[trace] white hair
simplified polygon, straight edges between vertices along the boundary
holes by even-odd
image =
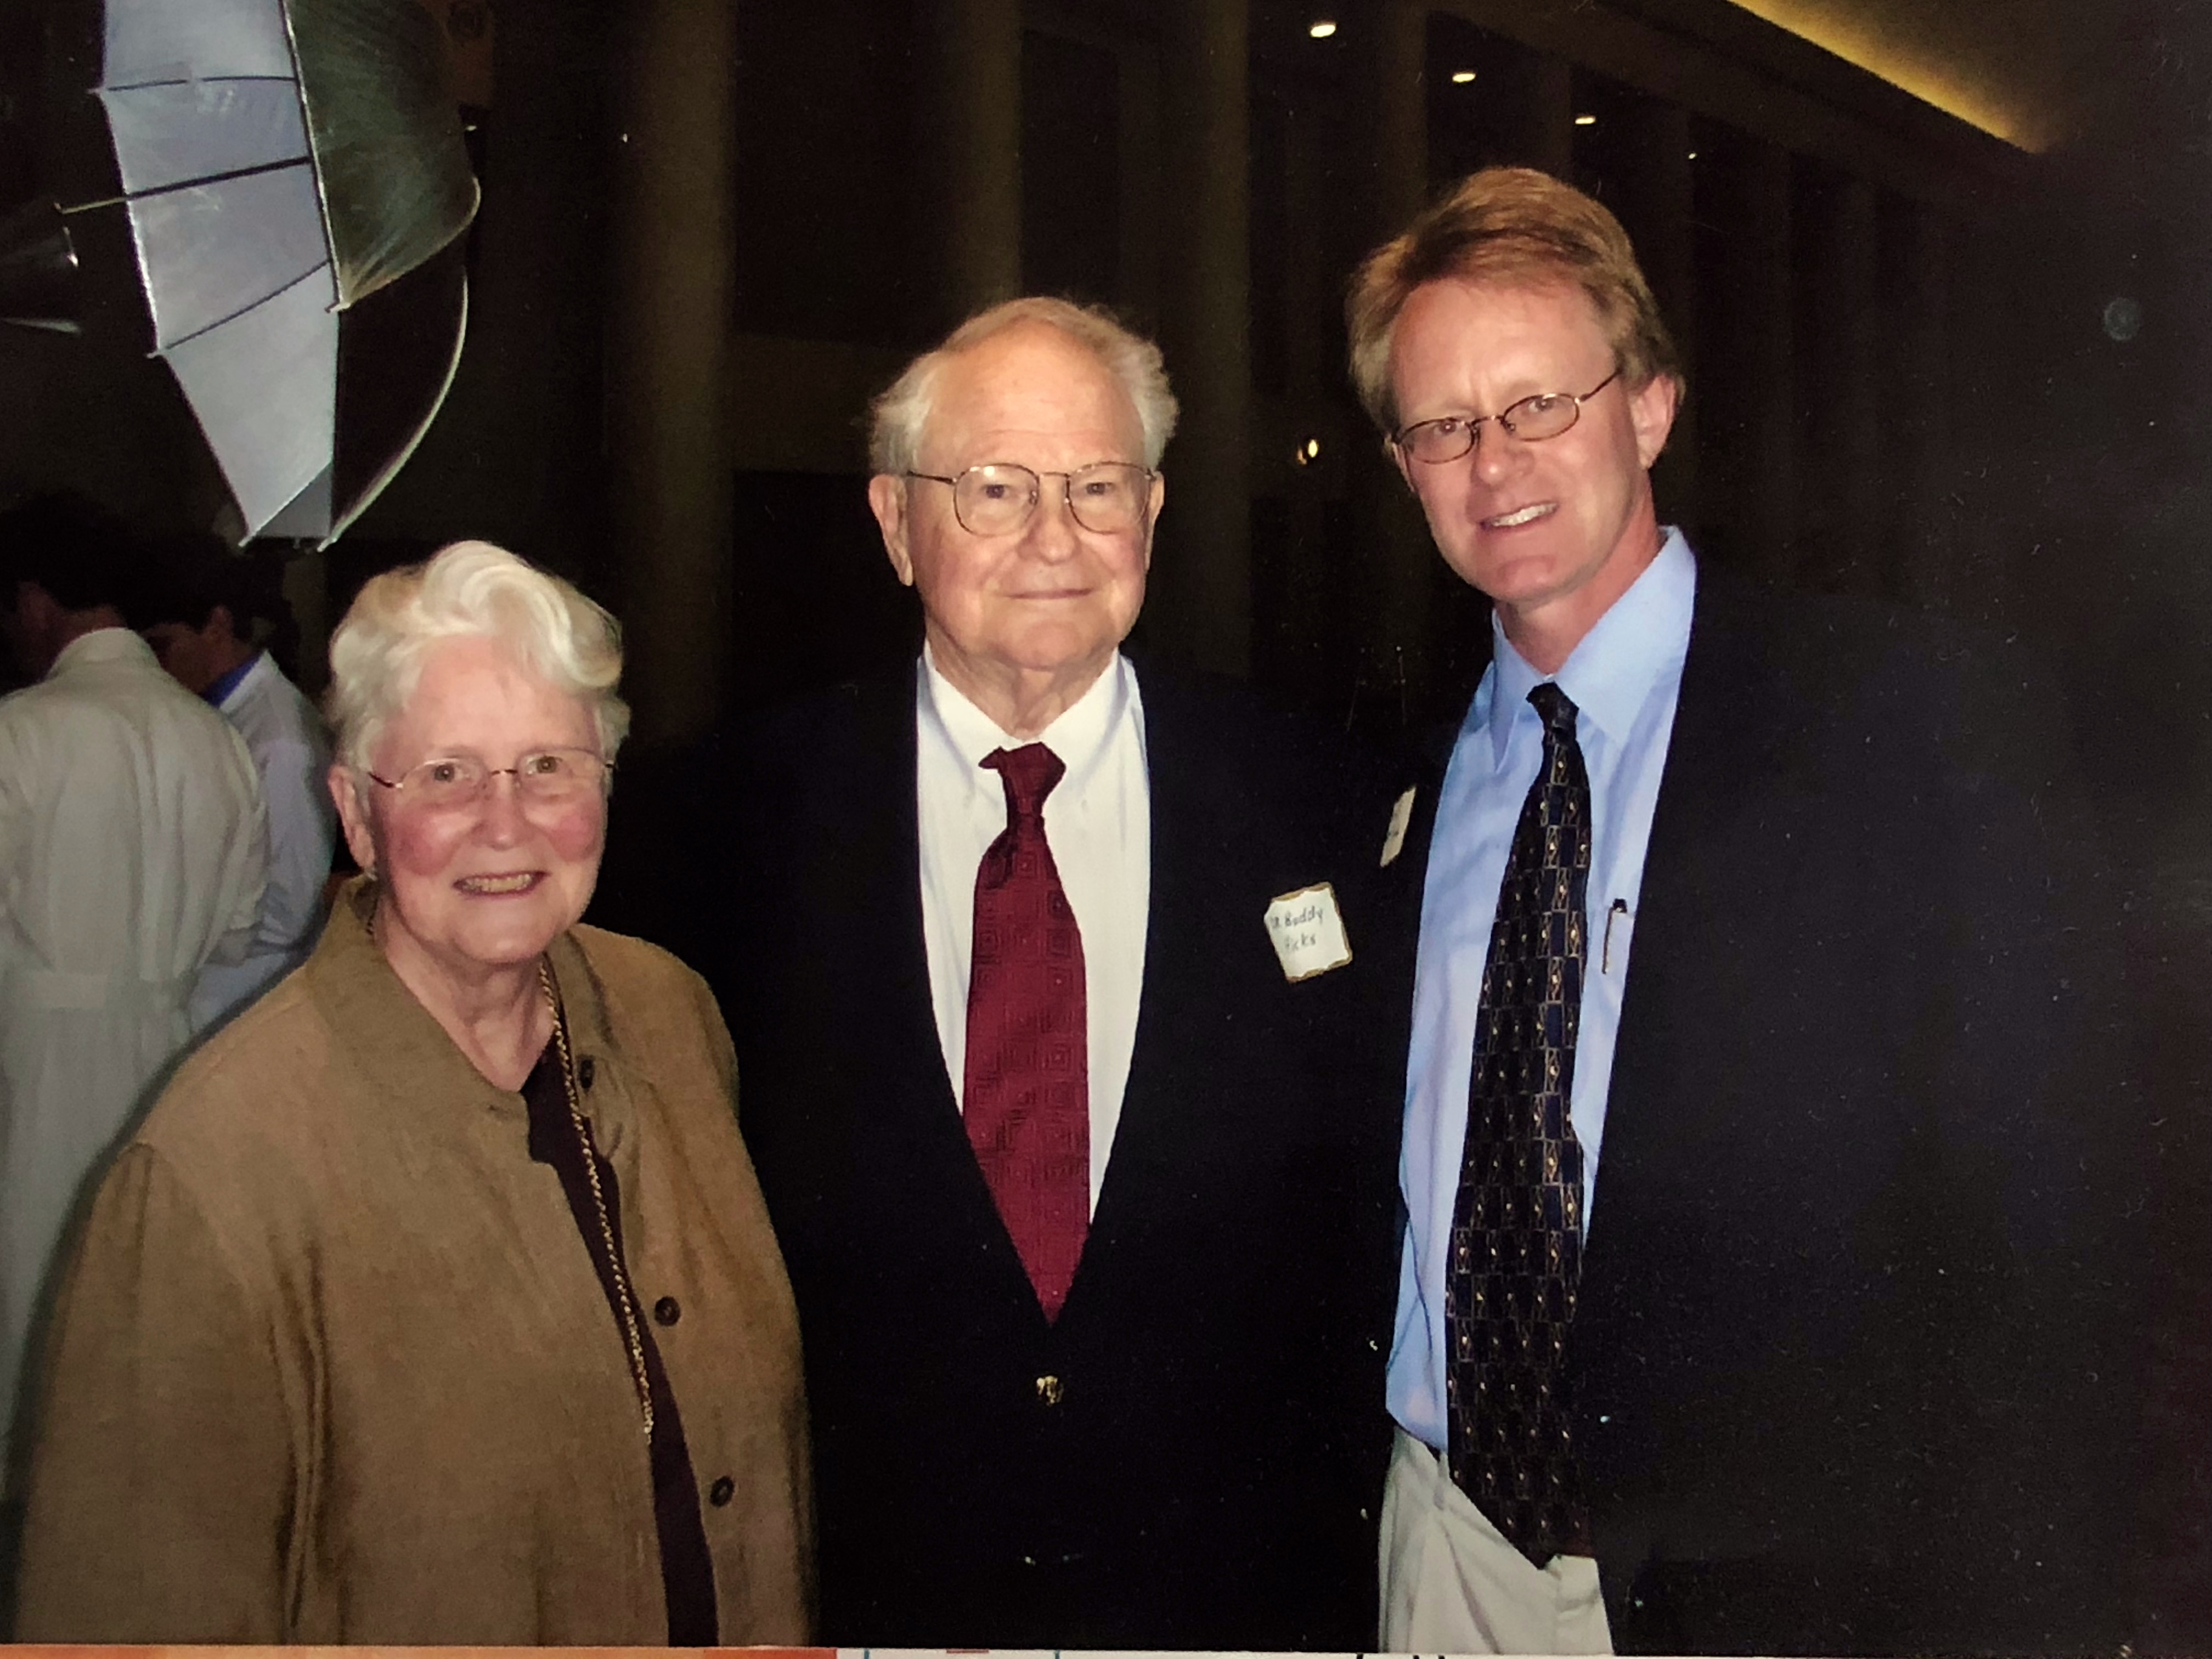
[[[537,569],[511,552],[482,541],[465,541],[446,546],[425,562],[380,574],[365,584],[330,641],[331,681],[325,702],[341,762],[357,769],[365,768],[385,726],[412,697],[430,647],[450,638],[489,638],[500,643],[556,689],[586,703],[593,715],[603,757],[611,763],[629,728],[629,710],[615,691],[622,667],[619,624],[611,615],[563,580]]]
[[[914,360],[871,406],[870,456],[875,472],[896,476],[914,469],[943,371],[951,359],[1016,326],[1038,325],[1053,328],[1093,354],[1121,386],[1135,409],[1143,433],[1146,467],[1156,470],[1176,427],[1177,409],[1158,346],[1127,329],[1106,309],[1051,297],[1029,296],[1004,302],[970,317],[935,348]]]

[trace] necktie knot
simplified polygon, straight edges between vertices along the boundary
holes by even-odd
[[[1572,739],[1575,736],[1578,709],[1576,704],[1554,682],[1545,682],[1535,686],[1529,691],[1528,701],[1536,710],[1546,726],[1547,739],[1555,743]]]
[[[1000,771],[1007,802],[1010,823],[1020,820],[1038,820],[1045,799],[1065,775],[1065,763],[1043,743],[1032,743],[1013,750],[996,749],[981,761],[981,766]]]

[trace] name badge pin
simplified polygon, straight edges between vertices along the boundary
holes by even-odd
[[[1270,902],[1265,914],[1265,924],[1287,981],[1293,984],[1342,966],[1352,961],[1352,951],[1332,884],[1323,882],[1279,896]]]

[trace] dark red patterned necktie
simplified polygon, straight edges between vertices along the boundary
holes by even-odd
[[[967,1132],[994,1199],[1048,1321],[1057,1316],[1073,1280],[1088,1231],[1090,1176],[1085,979],[1080,935],[1045,837],[1042,802],[1066,772],[1063,762],[1042,743],[1012,750],[996,750],[980,763],[1000,772],[1007,805],[1007,826],[984,854],[977,872],[965,1048],[963,1111]]]

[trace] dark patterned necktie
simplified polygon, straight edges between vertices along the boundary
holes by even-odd
[[[1446,1270],[1447,1390],[1452,1478],[1506,1538],[1540,1568],[1556,1553],[1588,1553],[1589,1546],[1573,1447],[1563,1359],[1579,1278],[1583,1161],[1569,1111],[1586,947],[1585,899],[1591,847],[1589,779],[1575,734],[1577,707],[1556,685],[1540,684],[1528,696],[1546,725],[1542,764],[1522,808],[1507,860],[1480,991],[1467,1133]]]
[[[992,1194],[1048,1319],[1056,1317],[1072,1282],[1087,1236],[1090,1174],[1085,977],[1080,935],[1045,837],[1042,802],[1064,774],[1064,763],[1041,743],[994,750],[981,764],[1001,772],[1008,825],[986,851],[976,879],[964,1066],[963,1121]]]

